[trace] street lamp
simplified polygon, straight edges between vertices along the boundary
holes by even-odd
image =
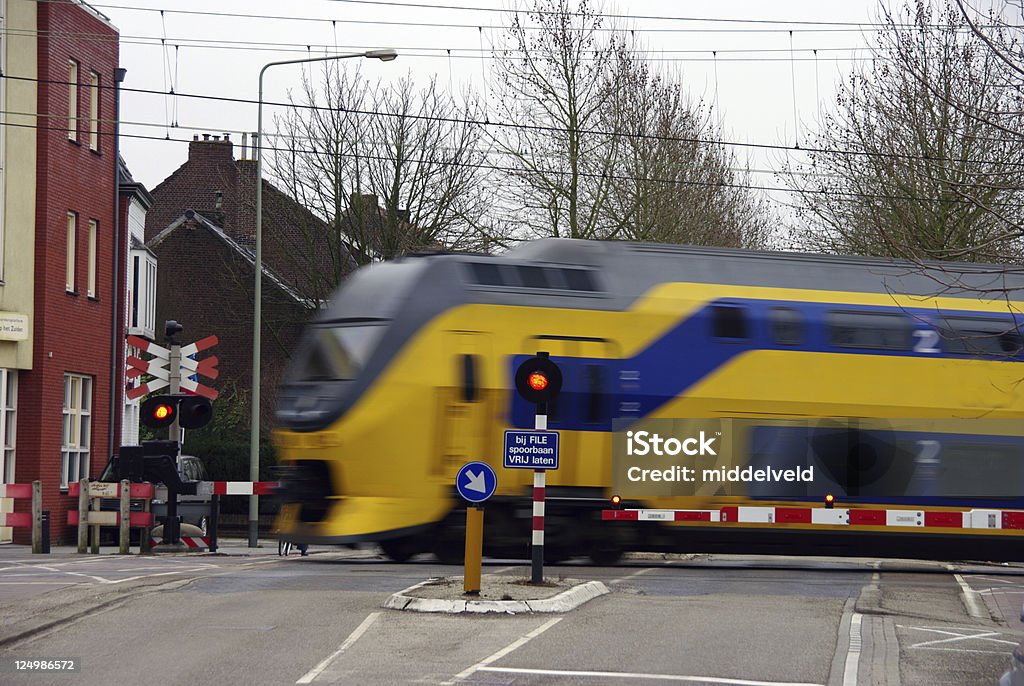
[[[259,478],[260,400],[260,386],[262,291],[262,171],[263,76],[269,67],[282,65],[329,61],[351,58],[364,58],[391,61],[397,58],[398,54],[394,49],[375,49],[359,53],[331,55],[322,57],[270,62],[263,66],[259,74],[257,135],[255,147],[256,163],[256,202],[254,267],[255,275],[251,407],[250,456],[250,480],[256,482]],[[258,542],[258,495],[253,495],[250,500],[248,545],[252,548],[256,547]]]

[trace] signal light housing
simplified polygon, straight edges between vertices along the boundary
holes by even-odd
[[[163,396],[152,396],[143,402],[140,412],[140,419],[145,426],[152,428],[163,428],[171,425],[177,416],[177,399],[173,396],[161,395]]]
[[[519,365],[515,374],[515,380],[517,391],[527,401],[534,404],[542,404],[553,400],[561,390],[562,382],[562,374],[558,366],[550,360],[547,352],[538,352],[536,356],[529,358]]]
[[[203,427],[213,419],[213,411],[211,401],[203,396],[181,395],[160,395],[148,398],[142,405],[140,413],[140,420],[146,427],[157,428],[169,427],[177,418],[181,427],[187,429],[195,429]]]

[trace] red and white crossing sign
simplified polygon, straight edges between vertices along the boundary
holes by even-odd
[[[178,368],[173,370],[168,367],[172,351],[140,337],[132,335],[127,337],[128,344],[151,354],[154,358],[147,361],[135,356],[128,356],[126,378],[135,379],[145,374],[155,377],[144,384],[128,390],[126,394],[129,399],[133,400],[171,385],[172,377],[176,377],[181,389],[214,400],[220,395],[216,390],[190,379],[191,375],[201,375],[215,380],[219,374],[217,367],[219,360],[215,355],[198,361],[189,357],[218,344],[218,338],[214,334],[188,345],[180,346],[178,353],[179,362]]]

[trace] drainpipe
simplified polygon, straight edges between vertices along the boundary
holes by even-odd
[[[120,253],[121,233],[120,221],[119,154],[119,134],[120,86],[126,75],[126,68],[114,68],[114,103],[115,107],[113,149],[114,187],[113,239],[112,318],[111,341],[111,369],[110,408],[108,426],[109,449],[107,457],[113,454],[115,443],[115,418],[123,409],[123,384],[122,374],[124,370],[123,350],[124,338],[121,326],[125,316],[120,307],[121,277],[120,262],[122,258]],[[117,446],[121,442],[117,438]]]

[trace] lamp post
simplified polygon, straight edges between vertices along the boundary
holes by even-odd
[[[270,67],[283,65],[330,61],[351,58],[364,58],[391,61],[398,56],[394,49],[377,49],[359,53],[343,54],[320,57],[271,62],[263,66],[259,74],[257,139],[255,147],[256,161],[256,198],[254,270],[255,274],[253,338],[250,449],[250,480],[254,482],[259,480],[260,400],[262,289],[262,172],[263,76]],[[248,547],[257,547],[258,535],[258,495],[252,495],[250,501]]]

